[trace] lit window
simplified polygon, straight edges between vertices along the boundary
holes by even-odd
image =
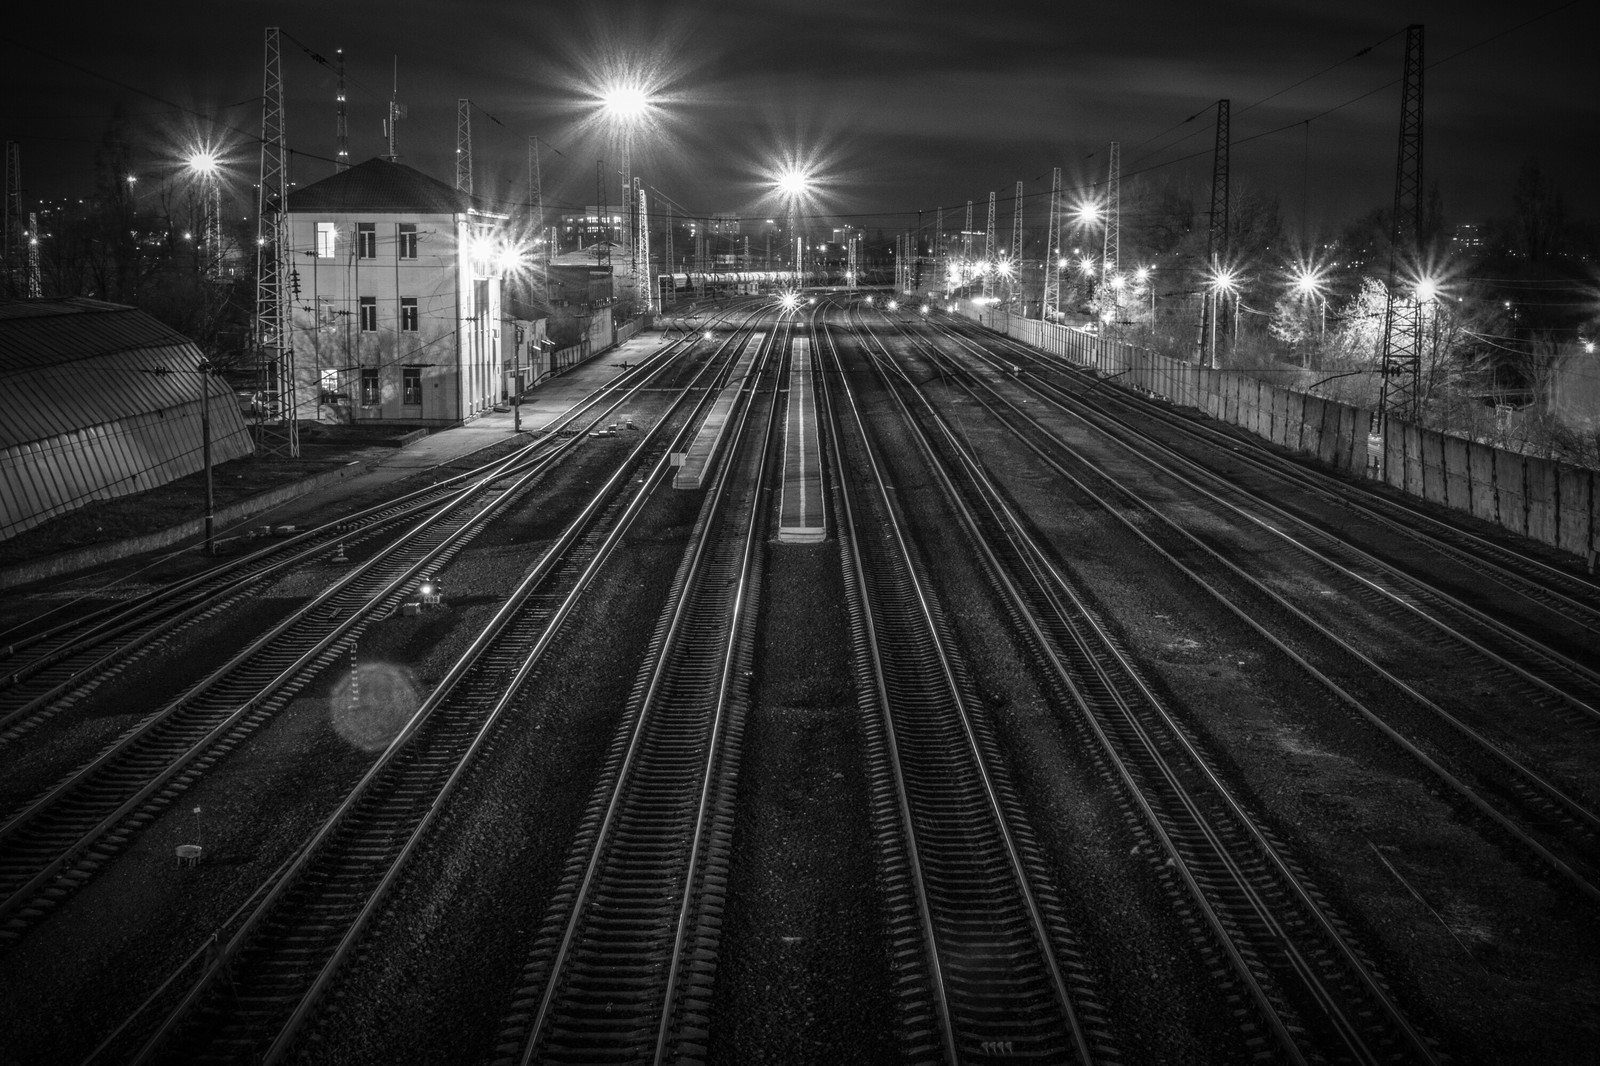
[[[402,403],[409,405],[420,405],[422,401],[421,376],[421,368],[405,367],[403,373]]]
[[[418,298],[410,297],[401,297],[400,302],[400,331],[405,332],[418,332]]]
[[[377,302],[375,297],[364,296],[359,298],[359,330],[364,333],[375,333],[378,327]]]
[[[329,222],[318,222],[316,226],[316,255],[320,258],[332,258],[336,254],[337,234],[337,227],[335,223]]]
[[[359,259],[371,259],[376,258],[376,223],[357,223],[357,253]]]
[[[403,259],[415,259],[418,255],[418,237],[416,224],[408,223],[399,223],[397,237],[398,245],[398,258]]]

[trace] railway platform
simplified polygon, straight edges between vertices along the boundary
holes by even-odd
[[[778,538],[781,543],[818,543],[826,536],[826,511],[822,477],[815,392],[809,339],[796,338],[792,344],[785,428],[783,477]]]

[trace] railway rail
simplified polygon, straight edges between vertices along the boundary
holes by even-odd
[[[1065,440],[994,384],[1003,378],[1016,380],[1000,366],[989,381],[966,377],[962,385],[1069,484],[1116,518],[1414,760],[1499,832],[1589,898],[1600,902],[1600,815],[1580,788],[1533,764],[1524,752],[1531,738],[1489,735],[1510,729],[1507,721],[1470,721],[1472,706],[1447,707],[1343,634],[1339,621],[1319,616],[1267,580],[1230,560],[1211,540],[1187,528]],[[1600,696],[1590,667],[1510,626],[1489,618],[1442,590],[1423,585],[1367,552],[1341,553],[1338,539],[1271,503],[1254,498],[1249,511],[1232,503],[1233,484],[1166,450],[1158,439],[1146,436],[1119,419],[1114,439],[1143,465],[1151,465],[1237,518],[1236,529],[1253,529],[1297,551],[1301,572],[1309,572],[1367,602],[1370,615],[1391,618],[1397,630],[1420,620],[1465,652],[1465,661],[1486,678],[1479,689],[1523,694],[1525,711],[1543,705],[1559,713],[1562,725],[1592,731]],[[1097,412],[1068,393],[1030,388],[1029,394],[1098,425]],[[1249,603],[1264,603],[1315,634],[1314,644],[1288,636],[1275,621],[1263,621]],[[1131,521],[1115,501],[1128,505],[1151,521]],[[1345,621],[1343,630],[1360,630],[1371,618]],[[1263,548],[1263,559],[1282,554]]]
[[[1264,1032],[1289,1061],[1315,1061],[1334,1046],[1358,1062],[1435,1061],[1433,1046],[1411,1023],[1344,924],[1292,853],[1237,796],[1156,694],[989,477],[975,451],[879,349],[873,363],[909,425],[915,426],[922,451],[1004,596],[1023,623],[1057,694],[1097,753],[1105,772],[1129,799],[1166,864],[1176,871],[1176,891],[1226,962],[1243,1000],[1254,1003],[1258,1021],[1240,1018],[1245,1044],[1260,1049]]]
[[[830,333],[819,334],[828,366],[820,376],[830,452],[838,463],[840,539],[846,567],[858,683],[867,732],[875,821],[888,874],[891,950],[905,972],[899,987],[907,1053],[915,1061],[966,1062],[1015,1057],[1080,1062],[1115,1060],[1116,1054],[1091,974],[1039,865],[1037,845],[1002,765],[929,579],[912,548],[860,409],[851,395]]]
[[[696,1061],[703,1058],[731,846],[733,804],[758,608],[778,416],[775,381],[785,338],[770,338],[727,428],[735,447],[726,449],[674,581],[671,601],[660,622],[562,880],[534,946],[501,1039],[509,1060],[523,1063]]]
[[[94,1062],[132,1055],[133,1062],[281,1061],[295,1054],[315,1032],[323,1005],[390,894],[437,827],[455,790],[464,782],[580,597],[671,470],[671,455],[681,449],[698,411],[708,404],[711,390],[690,387],[678,397],[679,416],[657,423],[532,568],[409,723],[332,816],[216,938],[214,949],[197,953],[96,1051]],[[699,380],[709,380],[719,368],[708,362]]]

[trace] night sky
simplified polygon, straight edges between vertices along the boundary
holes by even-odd
[[[808,167],[817,184],[807,209],[819,216],[896,233],[940,205],[960,212],[973,199],[980,228],[990,191],[1000,193],[999,227],[1008,228],[1014,182],[1026,182],[1028,218],[1042,221],[1052,166],[1079,192],[1104,179],[1108,141],[1121,142],[1124,199],[1138,181],[1188,186],[1209,197],[1212,103],[1232,99],[1233,182],[1278,197],[1287,221],[1337,222],[1392,202],[1406,23],[1425,23],[1425,165],[1453,222],[1509,214],[1518,169],[1531,156],[1559,183],[1570,216],[1600,216],[1600,80],[1595,59],[1600,17],[1595,0],[1534,0],[1528,4],[1371,0],[1127,4],[883,2],[879,0],[702,0],[651,4],[330,0],[261,3],[51,4],[53,27],[4,30],[4,137],[19,141],[25,203],[91,192],[93,153],[116,106],[129,113],[137,167],[155,176],[198,138],[223,136],[240,204],[256,176],[264,27],[281,26],[292,179],[303,184],[333,173],[335,74],[308,56],[346,50],[351,159],[384,154],[381,128],[396,57],[407,117],[399,127],[401,161],[453,182],[457,98],[472,99],[477,192],[524,200],[528,135],[539,135],[547,210],[595,203],[596,160],[615,170],[623,149],[596,118],[595,89],[609,73],[643,78],[660,99],[651,121],[633,136],[632,169],[652,191],[652,211],[669,198],[678,212],[773,216],[780,210],[768,187],[784,162]]]

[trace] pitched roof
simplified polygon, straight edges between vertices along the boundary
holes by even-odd
[[[287,197],[289,212],[447,214],[463,212],[477,205],[472,198],[448,185],[405,165],[382,158],[374,158],[309,185],[292,190]]]

